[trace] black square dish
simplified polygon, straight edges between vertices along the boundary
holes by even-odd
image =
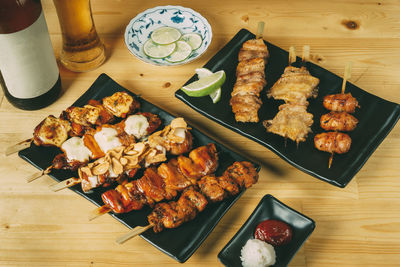
[[[168,229],[156,234],[150,229],[140,236],[163,252],[180,262],[185,262],[196,250],[211,232],[222,217],[229,209],[242,195],[243,191],[242,192],[219,203],[211,204],[193,220],[175,229]],[[101,74],[93,84],[72,106],[83,106],[91,99],[95,99],[99,100],[118,91],[125,91],[136,97],[139,101],[141,105],[141,111],[155,113],[160,117],[164,125],[168,124],[175,117],[147,101],[135,95],[124,88],[110,78],[105,74]],[[215,175],[221,175],[223,171],[235,161],[242,161],[246,159],[230,150],[192,127],[192,133],[194,141],[193,148],[211,143],[215,143],[219,157],[219,167]],[[20,157],[27,161],[39,169],[42,170],[50,166],[54,156],[61,152],[58,148],[44,147],[39,147],[32,144],[31,147],[19,152]],[[129,228],[147,225],[147,216],[152,210],[148,207],[141,210],[122,214],[115,214],[111,213],[109,214]],[[103,202],[100,195],[112,187],[94,189],[92,193],[87,194],[83,193],[80,185],[69,188],[98,206],[102,206]],[[75,172],[59,170],[51,172],[50,176],[58,182],[71,177],[76,177],[77,173]],[[259,165],[254,164],[259,172]]]
[[[253,34],[243,28],[234,36],[232,40],[215,55],[204,67],[213,71],[224,70],[226,74],[226,80],[222,88],[222,96],[219,104],[213,104],[209,97],[189,97],[180,89],[174,95],[179,99],[203,115],[232,130],[266,147],[295,167],[315,177],[339,187],[345,187],[359,170],[395,125],[400,116],[400,105],[384,100],[361,89],[350,83],[347,83],[346,92],[350,92],[358,101],[361,107],[354,115],[359,121],[357,128],[349,134],[352,139],[352,144],[349,152],[341,155],[335,155],[330,170],[328,167],[329,153],[323,152],[314,148],[314,135],[323,131],[319,124],[320,116],[329,112],[321,105],[324,95],[341,93],[342,78],[312,63],[307,62],[306,66],[312,75],[320,79],[318,98],[309,100],[308,112],[313,113],[314,121],[311,132],[306,141],[298,145],[290,140],[285,141],[283,137],[267,132],[262,124],[263,120],[270,120],[277,114],[278,108],[283,102],[267,98],[266,93],[273,84],[278,80],[287,64],[288,60],[288,52],[272,44],[265,42],[270,52],[270,56],[265,72],[267,84],[261,94],[263,104],[258,113],[260,119],[260,123],[240,123],[236,122],[229,103],[233,86],[236,80],[235,73],[238,62],[238,53],[243,43],[247,40],[254,38]],[[300,57],[298,59],[294,66],[300,66]],[[190,83],[197,78],[193,76],[186,84]]]
[[[315,227],[315,222],[306,216],[294,210],[281,202],[277,199],[270,195],[265,195],[256,208],[245,223],[228,243],[220,252],[218,255],[219,260],[226,266],[233,267],[240,267],[242,266],[240,257],[242,248],[250,238],[254,238],[254,231],[258,224],[263,221],[269,219],[281,220],[291,226],[293,233],[292,240],[288,244],[276,247],[275,246],[276,258],[276,263],[272,266],[279,267],[287,266],[293,257],[313,231]]]

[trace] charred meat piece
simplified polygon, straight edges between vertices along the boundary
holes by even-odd
[[[40,146],[53,146],[60,147],[68,138],[71,128],[69,122],[66,120],[54,117],[52,114],[43,120],[40,124],[35,127],[33,137],[33,141],[35,145]]]
[[[258,174],[252,163],[245,161],[241,161],[243,162],[235,162],[234,164],[227,168],[223,175],[232,179],[237,183],[239,187],[243,187],[248,188],[254,184],[257,183],[258,179]]]
[[[132,113],[136,110],[140,108],[140,103],[130,95],[128,93],[124,92],[118,92],[116,93],[115,93],[111,96],[103,98],[103,106],[116,117],[124,118],[128,115]]]
[[[322,128],[327,131],[353,131],[356,127],[358,123],[358,121],[355,117],[350,114],[346,112],[332,112],[322,115],[320,119],[320,123]]]
[[[323,100],[323,106],[327,109],[332,111],[354,113],[356,108],[359,107],[357,99],[352,96],[350,92],[346,94],[334,94],[325,96]]]
[[[350,136],[344,133],[336,132],[325,132],[327,133],[322,133],[318,134],[314,137],[314,141],[315,147],[319,150],[331,153],[341,154],[346,153],[349,151],[351,144],[351,140]]]

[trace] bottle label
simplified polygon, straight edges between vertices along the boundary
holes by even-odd
[[[24,99],[37,97],[49,91],[55,84],[59,76],[59,72],[54,53],[49,36],[45,19],[42,11],[38,19],[31,25],[23,30],[14,33],[4,34],[0,34],[0,70],[9,93],[14,97]]]

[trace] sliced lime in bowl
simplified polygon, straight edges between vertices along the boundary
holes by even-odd
[[[188,43],[192,48],[194,50],[198,49],[202,44],[203,41],[201,36],[199,34],[195,33],[187,33],[182,36],[181,39],[182,40]]]
[[[175,50],[177,45],[174,43],[166,45],[160,45],[156,43],[153,42],[152,39],[148,39],[143,46],[143,50],[146,55],[152,58],[164,58],[172,54]]]
[[[176,62],[180,62],[184,60],[189,57],[192,51],[192,50],[191,46],[187,43],[183,41],[177,41],[176,43],[177,47],[175,51],[167,57],[165,59],[169,62],[175,63]]]
[[[180,39],[182,35],[180,31],[177,29],[172,27],[164,26],[166,27],[161,27],[155,30],[151,33],[151,39],[156,43],[162,45],[170,44],[175,42]]]

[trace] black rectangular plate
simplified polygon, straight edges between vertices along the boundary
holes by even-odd
[[[292,239],[288,244],[277,247],[275,247],[276,257],[276,263],[272,266],[277,267],[287,266],[293,257],[313,231],[315,227],[315,222],[311,219],[284,204],[277,199],[270,195],[265,195],[256,208],[245,223],[223,249],[219,252],[218,257],[223,264],[230,267],[238,267],[242,266],[240,258],[242,248],[250,238],[254,238],[254,233],[255,229],[260,222],[269,219],[280,220],[291,226],[293,234]]]
[[[150,229],[140,236],[166,254],[178,261],[183,263],[191,256],[211,232],[219,221],[234,203],[239,199],[243,192],[238,195],[227,199],[219,203],[209,205],[208,207],[193,220],[175,229],[169,229],[157,234]],[[162,119],[163,125],[167,125],[175,117],[172,115],[130,92],[121,86],[105,74],[101,74],[93,84],[72,106],[83,106],[91,99],[95,99],[99,100],[118,91],[125,91],[136,97],[141,104],[141,111],[155,113]],[[194,147],[205,145],[209,143],[215,143],[219,156],[219,167],[216,174],[221,175],[223,171],[235,161],[242,161],[246,159],[230,150],[192,127],[192,134],[194,138]],[[19,156],[41,170],[50,166],[53,159],[60,151],[58,148],[45,147],[39,147],[32,144],[30,148],[25,149],[19,152]],[[110,214],[116,219],[125,225],[129,228],[147,225],[147,215],[152,211],[148,207],[139,211],[134,211],[124,214]],[[92,193],[86,194],[82,192],[80,185],[69,188],[98,206],[103,206],[101,194],[111,188],[96,188]],[[58,182],[71,177],[76,177],[76,172],[55,170],[49,175]],[[259,165],[253,163],[259,172]]]
[[[213,104],[209,97],[189,97],[181,90],[176,91],[175,96],[201,114],[238,133],[265,146],[295,167],[315,177],[339,187],[345,187],[361,168],[398,121],[400,114],[400,105],[384,100],[361,89],[350,83],[347,83],[346,92],[350,92],[353,96],[357,98],[361,106],[354,115],[360,120],[357,128],[349,134],[352,139],[351,149],[347,154],[335,155],[330,170],[328,166],[328,160],[331,154],[315,149],[313,139],[315,134],[323,132],[319,124],[319,120],[322,114],[329,113],[323,107],[322,102],[324,95],[341,93],[342,78],[312,63],[308,62],[306,66],[312,75],[320,79],[318,98],[309,100],[308,111],[314,115],[313,133],[309,135],[306,141],[298,145],[290,140],[284,141],[283,137],[267,132],[261,123],[265,120],[272,119],[278,111],[278,107],[284,102],[266,98],[266,93],[273,84],[278,80],[287,64],[288,60],[288,52],[272,44],[265,42],[270,52],[270,57],[265,70],[267,85],[261,95],[263,104],[258,113],[260,119],[260,123],[240,123],[236,122],[229,103],[232,89],[236,80],[235,73],[238,62],[238,52],[244,42],[255,37],[252,33],[242,28],[204,67],[213,71],[224,70],[226,74],[226,80],[222,88],[222,96],[219,104]],[[186,84],[193,82],[197,78],[193,76]],[[300,58],[298,58],[295,66],[300,66]]]

